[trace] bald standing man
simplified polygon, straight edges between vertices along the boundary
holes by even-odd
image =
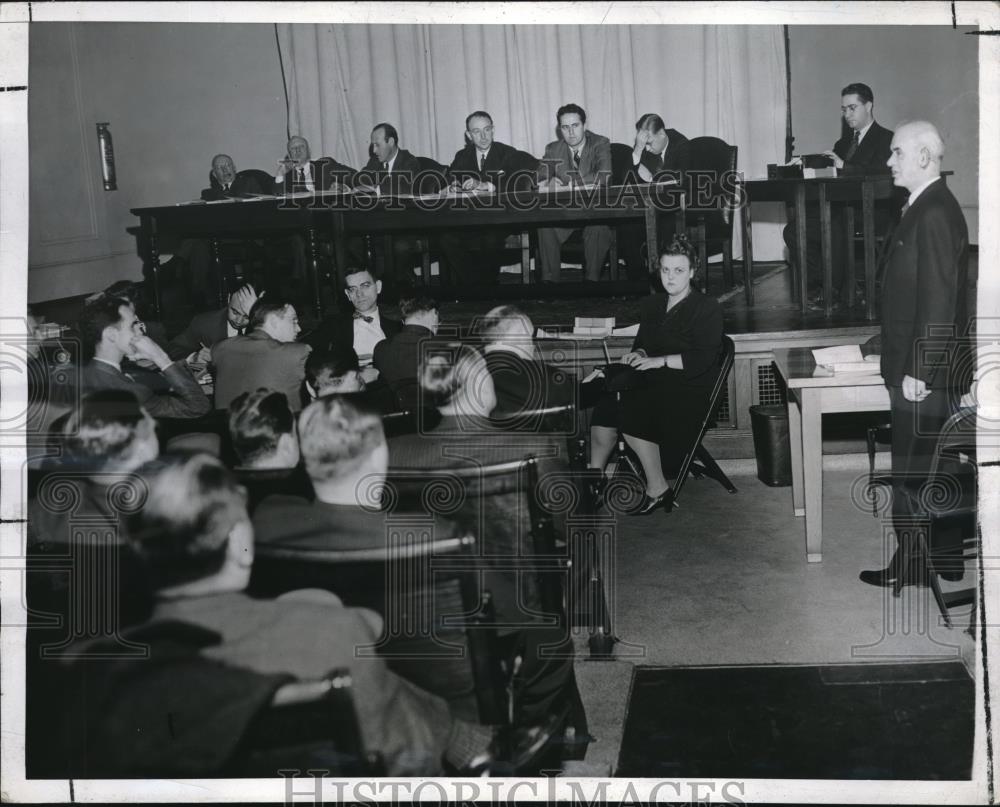
[[[961,395],[970,388],[972,364],[971,347],[965,339],[971,320],[968,304],[968,231],[960,206],[940,175],[945,148],[936,127],[923,120],[900,125],[892,139],[888,163],[895,185],[910,192],[899,224],[892,235],[882,287],[881,310],[881,372],[889,392],[892,423],[893,524],[898,548],[885,568],[860,572],[860,580],[868,585],[891,586],[896,597],[903,586],[924,583],[930,570],[917,547],[921,517],[916,497],[927,478],[942,425],[956,409]],[[937,530],[930,558],[945,579],[961,579],[961,570],[949,570],[939,561],[959,548],[960,533]]]

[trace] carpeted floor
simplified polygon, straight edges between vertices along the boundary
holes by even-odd
[[[847,665],[635,668],[616,776],[667,778],[677,777],[738,778],[956,780],[970,779],[974,729],[974,684],[961,661],[927,663]]]

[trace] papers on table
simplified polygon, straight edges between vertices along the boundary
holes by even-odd
[[[844,373],[867,374],[878,374],[880,370],[880,356],[875,354],[863,357],[860,345],[852,344],[853,345],[834,346],[823,348],[817,348],[812,350],[814,360],[818,368],[822,368],[829,373],[839,374]]]

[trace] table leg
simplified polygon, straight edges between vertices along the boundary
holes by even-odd
[[[856,295],[856,274],[854,254],[854,244],[855,222],[854,208],[850,203],[844,206],[845,261],[845,279],[842,291],[846,292],[846,297],[842,302],[846,307],[853,308]]]
[[[522,283],[527,286],[530,282],[530,234],[527,230],[520,233],[521,259],[521,265]]]
[[[160,278],[159,273],[160,268],[156,220],[152,217],[143,217],[141,225],[146,234],[145,240],[147,247],[146,268],[152,284],[153,296],[153,307],[158,320],[162,318]]]
[[[802,458],[803,489],[805,509],[805,523],[807,562],[822,562],[823,507],[822,430],[822,416],[820,402],[821,390],[804,388],[800,390],[801,410]]]
[[[331,221],[334,250],[334,258],[336,266],[336,281],[335,294],[344,288],[345,276],[345,270],[347,266],[347,236],[343,214],[339,212],[333,212]]]
[[[743,270],[745,289],[745,299],[748,306],[752,306],[754,302],[754,293],[752,281],[753,257],[751,205],[749,197],[747,195],[746,202],[742,209],[742,236]]]
[[[803,517],[805,513],[803,487],[802,425],[801,420],[800,402],[796,400],[791,390],[789,390],[787,404],[789,424],[789,439],[792,475],[792,492],[793,514],[797,517]]]
[[[799,280],[798,287],[800,307],[801,312],[805,313],[807,309],[807,296],[808,286],[806,209],[805,186],[801,183],[796,183],[795,196],[797,255],[797,269],[799,273]]]
[[[217,280],[217,302],[220,307],[226,307],[228,300],[228,296],[226,293],[226,282],[222,265],[221,256],[221,249],[219,239],[214,236],[210,238],[210,251],[212,271],[215,273]]]
[[[315,312],[317,317],[322,316],[322,306],[320,286],[319,252],[317,233],[315,226],[307,228],[308,248],[308,269],[314,297]]]
[[[819,186],[819,197],[818,202],[819,208],[823,280],[824,310],[825,316],[830,317],[833,311],[832,288],[832,246],[830,210],[830,205],[827,195],[827,186],[822,182]]]
[[[648,267],[650,272],[655,272],[658,267],[657,253],[659,249],[657,229],[657,212],[654,206],[647,203],[644,209],[645,228],[646,232],[647,256]]]
[[[875,286],[876,264],[875,258],[874,187],[873,181],[867,178],[862,181],[862,209],[864,244],[865,287],[866,301],[866,316],[868,320],[875,320]]]

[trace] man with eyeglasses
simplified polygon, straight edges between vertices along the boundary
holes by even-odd
[[[454,192],[489,194],[531,189],[538,161],[531,155],[494,139],[495,126],[491,117],[486,111],[475,111],[466,118],[465,147],[457,152],[448,170],[449,188]],[[440,236],[440,243],[453,275],[459,282],[470,283],[496,284],[502,262],[501,250],[509,231],[496,229],[480,230],[462,228]]]
[[[87,392],[101,390],[126,390],[133,393],[144,410],[154,417],[196,418],[206,414],[211,408],[210,402],[188,368],[181,362],[175,361],[145,333],[144,325],[137,317],[133,305],[125,299],[108,295],[101,295],[86,302],[78,324],[85,350],[92,356],[81,372],[82,391]],[[154,389],[121,369],[124,357],[150,363],[157,368],[164,382],[161,389]]]
[[[841,112],[847,131],[835,144],[833,149],[822,153],[833,161],[839,175],[850,176],[888,174],[886,163],[890,155],[893,132],[881,126],[873,119],[873,92],[867,84],[851,83],[841,90]],[[840,302],[835,301],[835,306],[840,307],[850,300],[854,278],[845,278],[845,221],[843,206],[833,204],[831,208],[832,288],[835,297],[840,296]],[[810,211],[807,220],[807,272],[810,300],[812,307],[820,307],[823,303],[820,225],[818,211]],[[789,213],[789,222],[784,231],[784,239],[791,257],[797,255],[796,227],[793,213]],[[876,211],[876,231],[884,231],[889,221],[888,207],[878,205]]]
[[[325,319],[307,341],[317,350],[324,352],[336,351],[346,346],[353,347],[358,357],[363,379],[370,384],[378,378],[378,371],[371,365],[375,345],[402,330],[402,323],[382,315],[377,301],[382,290],[382,282],[374,278],[370,271],[363,269],[346,269],[344,294],[351,303],[352,311],[348,316],[341,313]]]

